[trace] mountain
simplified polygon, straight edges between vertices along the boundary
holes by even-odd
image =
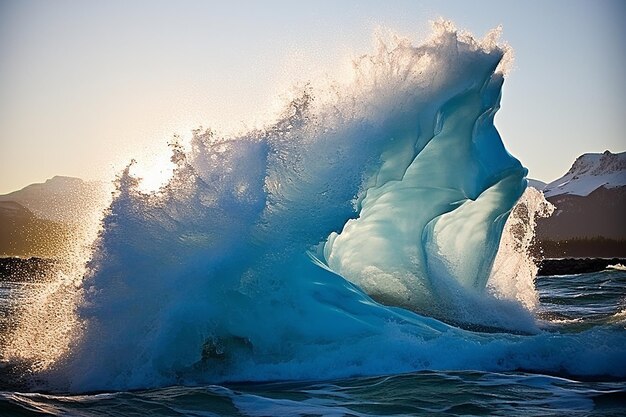
[[[0,196],[0,202],[6,202],[11,201],[16,202],[28,209],[38,218],[57,222],[70,223],[81,223],[95,206],[99,206],[101,201],[106,197],[108,191],[104,183],[95,181],[87,182],[78,178],[62,176],[56,176],[41,183],[31,184],[20,190]]]
[[[608,239],[626,239],[626,187],[617,187],[611,188],[599,187],[585,196],[573,194],[561,194],[545,198],[557,207],[550,218],[541,219],[536,235],[541,239],[560,240],[602,237]]]
[[[528,186],[531,187],[532,187],[540,191],[543,191],[547,184],[544,182],[539,180],[533,179],[528,178]]]
[[[102,209],[107,199],[109,190],[103,182],[86,182],[78,178],[57,176],[42,183],[32,184],[20,190],[0,196],[0,256],[15,256],[62,257],[74,239],[78,239],[84,229],[83,224],[90,224]]]
[[[546,198],[552,197],[564,194],[586,196],[601,187],[611,189],[626,186],[626,152],[614,154],[607,150],[603,154],[593,153],[586,153],[577,158],[568,172],[560,178],[546,185],[544,192]]]
[[[52,221],[38,218],[29,210],[17,202],[9,201],[0,201],[0,256],[30,256],[53,257],[65,247],[71,232],[70,228],[66,225]]]
[[[626,152],[616,153],[606,151],[602,153],[586,153],[577,158],[567,173],[560,178],[546,185],[543,191],[547,200],[557,207],[551,217],[539,219],[535,231],[537,240],[542,243],[547,256],[557,257],[568,256],[626,256]]]

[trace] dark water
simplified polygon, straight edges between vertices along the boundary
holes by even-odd
[[[620,325],[623,329],[626,325],[626,271],[609,269],[594,273],[572,275],[539,277],[536,281],[536,287],[540,294],[541,305],[538,312],[538,316],[559,327],[560,331],[567,330],[578,331],[601,325],[613,324]]]
[[[130,393],[124,392],[74,396],[53,396],[40,394],[2,393],[3,415],[141,416],[148,415],[177,416],[335,416],[430,415],[434,414],[454,416],[467,415],[556,415],[623,415],[626,410],[626,394],[623,384],[602,382],[584,383],[549,376],[526,374],[500,374],[477,372],[422,372],[388,377],[364,378],[318,383],[274,384],[260,384],[248,386],[234,386],[174,387]]]
[[[101,393],[90,395],[54,395],[8,391],[0,392],[0,416],[54,415],[59,416],[330,416],[428,415],[461,416],[469,415],[528,416],[626,416],[626,382],[599,377],[591,381],[581,381],[562,377],[519,372],[501,373],[470,371],[423,371],[409,374],[315,382],[215,385],[192,387],[177,386],[144,391]],[[547,332],[577,332],[600,326],[626,331],[626,271],[607,270],[598,273],[538,278],[536,284],[541,296],[541,304],[537,314]],[[5,282],[0,283],[0,308],[4,317],[10,315],[12,303],[23,298],[34,283]]]

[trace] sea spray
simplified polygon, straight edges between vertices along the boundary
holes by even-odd
[[[530,252],[534,240],[536,222],[538,218],[549,217],[554,212],[554,206],[545,199],[542,192],[532,187],[528,187],[513,209],[511,215],[507,220],[498,252],[488,282],[488,290],[499,298],[516,300],[529,310],[533,310],[537,306],[538,298],[534,283],[537,271],[538,260],[534,258]]]
[[[86,262],[92,255],[94,248],[93,243],[101,228],[101,221],[106,208],[111,202],[112,184],[92,184],[87,195],[72,196],[75,201],[73,209],[67,213],[55,213],[59,221],[67,222],[68,235],[67,241],[62,244],[53,241],[43,243],[56,246],[48,251],[57,255],[42,271],[41,282],[29,287],[29,296],[22,299],[9,323],[9,328],[0,334],[0,361],[10,368],[15,368],[16,372],[11,372],[11,378],[15,384],[28,383],[33,380],[40,380],[42,374],[66,358],[76,340],[80,338],[81,324],[75,310],[81,299],[81,290],[82,280],[87,271]]]

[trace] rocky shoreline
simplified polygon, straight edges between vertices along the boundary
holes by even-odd
[[[608,266],[617,264],[626,265],[626,258],[556,258],[554,259],[544,259],[540,261],[537,276],[558,275],[568,275],[584,273],[598,272],[607,268]]]
[[[57,261],[50,259],[34,257],[29,258],[7,257],[0,257],[0,281],[14,281],[18,282],[25,281],[40,281],[45,279],[45,274],[53,265],[57,264]]]

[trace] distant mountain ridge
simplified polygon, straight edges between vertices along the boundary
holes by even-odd
[[[78,235],[82,225],[93,220],[93,216],[101,210],[103,201],[106,201],[108,190],[104,182],[88,182],[72,177],[56,176],[42,183],[32,184],[20,190],[0,196],[0,256],[23,256],[54,257],[63,256],[64,252]]]
[[[84,181],[79,178],[63,176],[56,176],[41,183],[31,184],[19,190],[0,196],[0,202],[14,201],[28,209],[38,218],[57,222],[70,223],[81,222],[84,218],[84,214],[94,203],[102,200],[107,194],[105,183],[97,181]]]
[[[606,151],[602,153],[587,153],[578,157],[564,176],[544,186],[543,193],[547,200],[557,207],[551,217],[539,219],[535,231],[537,240],[544,243],[544,248],[551,247],[549,256],[626,256],[626,152],[616,153]]]
[[[541,239],[560,240],[590,238],[600,237],[614,240],[626,239],[626,187],[617,187],[611,188],[599,187],[587,195],[583,196],[574,194],[560,194],[546,199],[557,207],[551,217],[539,220],[536,232],[537,237]]]
[[[551,197],[564,194],[586,196],[601,187],[609,189],[626,186],[626,152],[618,153],[614,154],[607,150],[603,153],[587,153],[582,155],[577,158],[567,173],[560,178],[546,185],[543,191],[546,197]]]

